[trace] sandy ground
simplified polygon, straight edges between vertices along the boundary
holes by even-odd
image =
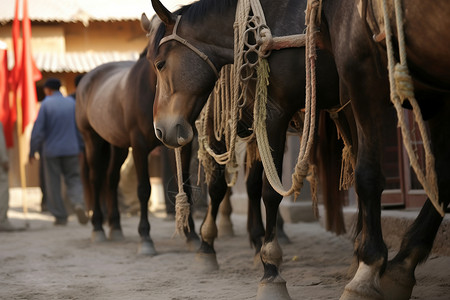
[[[39,213],[38,202],[30,202],[27,218],[30,227],[23,232],[0,233],[0,299],[191,299],[255,299],[258,282],[262,275],[261,269],[253,266],[253,251],[249,246],[245,227],[246,217],[241,215],[232,215],[235,237],[219,238],[215,244],[220,270],[205,274],[198,271],[195,265],[195,254],[187,249],[183,240],[178,237],[172,238],[175,223],[151,216],[151,234],[159,255],[152,257],[144,257],[136,254],[138,240],[137,227],[138,217],[122,216],[123,229],[126,239],[120,242],[109,242],[94,244],[90,242],[91,227],[79,225],[72,215],[66,227],[54,227],[51,215]],[[317,223],[286,224],[286,231],[293,243],[283,246],[283,260],[282,275],[285,280],[292,299],[338,299],[347,281],[346,272],[351,260],[352,246],[348,239],[328,233]],[[450,299],[450,257],[432,255],[427,263],[416,270],[418,285],[414,290],[412,299]],[[21,202],[13,199],[9,215],[14,225],[23,226],[25,222],[21,207]],[[196,223],[198,229],[200,222],[197,218]]]

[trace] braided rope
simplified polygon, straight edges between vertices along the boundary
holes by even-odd
[[[390,98],[396,109],[403,139],[403,143],[407,151],[411,166],[413,167],[419,181],[422,185],[432,204],[443,218],[444,214],[443,204],[439,202],[439,196],[437,182],[437,176],[435,170],[435,161],[433,156],[427,131],[422,116],[420,108],[414,95],[414,89],[411,77],[408,70],[407,63],[404,32],[403,29],[403,18],[400,0],[394,0],[400,59],[400,63],[395,63],[394,51],[392,41],[392,31],[390,25],[386,0],[382,0],[382,4],[385,28],[388,59],[388,64],[390,87],[391,94]],[[425,153],[426,168],[425,172],[421,169],[418,157],[412,145],[412,141],[411,134],[407,127],[407,123],[405,115],[402,108],[402,103],[408,99],[413,109],[414,119],[418,126],[423,142]]]

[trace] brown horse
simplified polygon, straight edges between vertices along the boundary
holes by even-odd
[[[85,75],[77,87],[76,120],[85,143],[86,169],[83,173],[88,175],[90,184],[85,187],[93,197],[94,203],[92,220],[93,230],[92,237],[93,241],[102,241],[106,239],[103,227],[102,198],[106,200],[111,239],[119,239],[123,238],[120,222],[117,197],[117,189],[120,176],[120,168],[128,154],[128,149],[131,145],[138,181],[137,192],[140,203],[140,219],[138,230],[141,240],[138,252],[142,254],[152,255],[156,254],[150,234],[150,224],[148,220],[148,202],[151,190],[148,171],[148,156],[151,151],[161,144],[154,133],[152,113],[156,82],[155,75],[145,57],[146,49],[136,63],[131,61],[107,63],[96,68]],[[185,231],[188,244],[197,244],[199,239],[195,231],[193,219],[189,215],[189,227]],[[183,153],[183,170],[188,170],[190,158],[190,147],[185,147]]]
[[[174,13],[169,12],[159,1],[153,0],[152,4],[162,22],[159,26],[154,18],[151,22],[143,16],[142,23],[144,28],[148,28],[150,40],[148,57],[157,71],[158,84],[154,108],[154,122],[157,137],[167,145],[173,147],[182,146],[191,140],[193,133],[192,126],[212,89],[217,76],[217,71],[226,64],[233,63],[233,26],[237,1],[209,1],[203,0],[184,7]],[[272,150],[272,154],[279,176],[281,175],[286,132],[294,113],[304,106],[305,84],[305,73],[304,48],[292,48],[272,52],[268,60],[270,67],[270,75],[268,91],[267,126],[269,143]],[[282,198],[270,185],[264,176],[262,197],[266,208],[266,226],[264,242],[261,248],[261,257],[264,267],[264,273],[258,293],[259,298],[276,299],[289,298],[284,281],[279,274],[279,266],[282,259],[281,250],[276,237],[276,225],[278,207]],[[305,28],[303,20],[306,3],[299,1],[281,1],[261,0],[267,23],[274,35],[301,34]],[[318,90],[319,108],[332,108],[340,105],[337,73],[331,56],[325,52],[318,52]],[[212,227],[212,219],[207,218],[201,227],[202,245],[211,252],[213,248],[214,232],[207,231]],[[162,38],[172,35],[176,21],[178,40],[166,41],[160,45]],[[182,16],[177,23],[177,14]]]
[[[359,237],[355,244],[355,253],[358,260],[358,269],[353,279],[346,287],[342,299],[409,299],[415,284],[414,272],[417,265],[424,262],[430,253],[436,233],[442,221],[442,217],[428,199],[416,219],[403,238],[399,252],[391,261],[387,260],[388,253],[382,237],[380,218],[380,200],[385,181],[381,165],[381,147],[385,134],[396,134],[383,131],[381,121],[391,107],[389,83],[387,68],[387,41],[390,33],[383,28],[385,23],[381,9],[381,1],[363,1],[345,0],[340,1],[322,0],[322,22],[320,28],[321,45],[334,55],[341,84],[341,90],[352,102],[352,107],[358,127],[358,140],[359,146],[355,180],[360,210]],[[444,0],[438,1],[401,1],[403,8],[403,24],[408,67],[412,76],[415,95],[429,129],[431,146],[435,159],[435,168],[437,175],[439,201],[445,209],[450,201],[450,49],[447,43],[450,39],[450,2]],[[394,17],[393,0],[388,0],[387,5],[387,15],[392,28],[396,27],[397,23]],[[393,29],[393,40],[397,41],[400,32]],[[394,47],[397,60],[400,55],[398,47]]]

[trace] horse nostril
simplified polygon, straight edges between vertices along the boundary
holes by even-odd
[[[156,137],[160,140],[162,141],[163,137],[163,133],[161,129],[157,128],[155,130]]]

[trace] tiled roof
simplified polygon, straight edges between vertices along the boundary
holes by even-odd
[[[53,22],[80,22],[87,23],[90,21],[111,21],[134,20],[140,20],[141,15],[144,11],[148,16],[155,14],[150,0],[28,0],[29,16],[32,21]],[[14,16],[15,0],[0,0],[0,23],[5,23],[11,21]],[[191,0],[162,0],[162,2],[168,9],[172,10],[176,8],[178,4],[185,4],[193,1]],[[20,4],[19,13],[19,19],[22,19],[22,9]]]
[[[94,52],[69,52],[63,53],[41,52],[33,53],[37,67],[40,71],[47,72],[52,72],[56,73],[65,72],[83,73],[91,70],[97,66],[109,62],[131,60],[137,60],[139,56],[139,52],[119,52],[115,51],[107,52]],[[13,56],[8,54],[8,65],[10,68],[14,65]]]

